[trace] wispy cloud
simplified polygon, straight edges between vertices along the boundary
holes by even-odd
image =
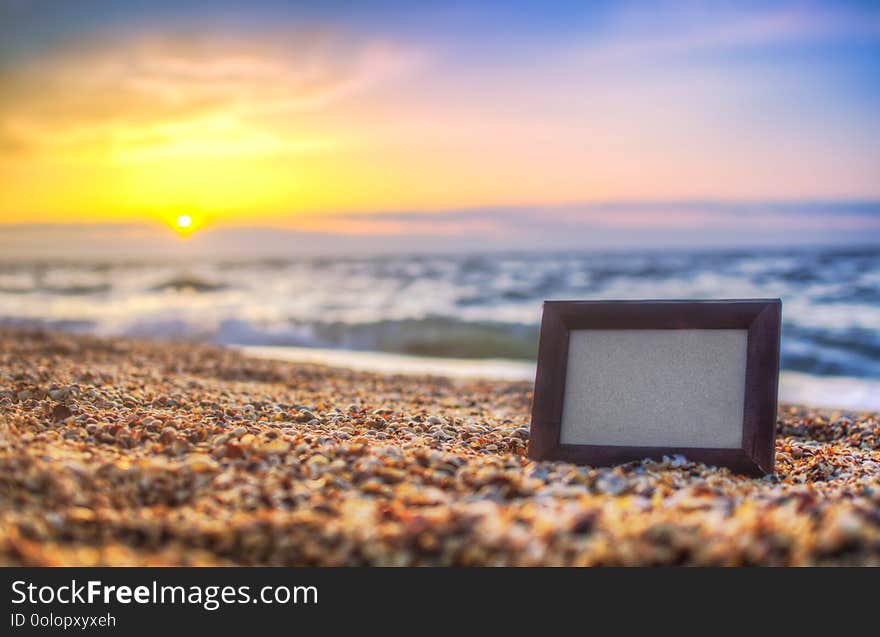
[[[730,231],[738,233],[746,226],[755,231],[787,232],[796,227],[807,232],[864,231],[866,239],[880,240],[880,201],[792,201],[788,202],[664,201],[618,201],[614,202],[550,206],[495,207],[465,210],[339,214],[291,217],[289,227],[301,230],[317,230],[372,235],[484,236],[503,241],[553,236],[553,240],[563,242],[567,232],[574,236],[595,231],[622,233],[637,230],[643,233],[662,231],[666,233],[697,232],[709,236]]]
[[[792,43],[806,43],[837,38],[880,38],[880,7],[823,6],[798,3],[767,6],[746,10],[736,5],[678,3],[647,6],[641,3],[627,10],[621,10],[602,33],[583,47],[583,57],[588,64],[599,65],[635,61],[648,64],[669,56],[696,55],[762,46]]]
[[[263,125],[268,118],[292,118],[299,112],[319,108],[413,67],[421,55],[387,40],[348,38],[342,33],[327,30],[312,32],[289,32],[246,36],[241,34],[177,32],[146,33],[81,40],[7,69],[0,74],[0,151],[13,152],[103,153],[128,150],[158,153],[196,149],[205,138],[223,141],[227,151],[241,154],[306,149],[321,145],[321,140],[284,137],[284,127]]]

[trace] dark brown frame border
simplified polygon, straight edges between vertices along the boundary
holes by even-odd
[[[745,299],[740,300],[684,301],[546,301],[543,307],[528,456],[535,460],[559,460],[595,466],[604,466],[651,458],[681,454],[693,461],[728,467],[737,472],[758,476],[773,474],[781,323],[781,299]],[[738,449],[585,445],[565,445],[559,443],[568,354],[569,331],[580,329],[748,329],[742,446]]]

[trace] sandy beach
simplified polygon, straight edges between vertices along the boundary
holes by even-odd
[[[677,458],[607,469],[527,460],[531,383],[385,375],[253,358],[229,349],[0,329],[0,563],[11,565],[772,565],[835,564],[880,565],[880,415],[786,406],[780,408],[774,477],[755,480]]]

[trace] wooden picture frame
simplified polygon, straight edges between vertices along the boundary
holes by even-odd
[[[595,466],[606,466],[649,458],[660,459],[664,456],[682,455],[690,460],[729,468],[737,472],[756,476],[773,474],[781,323],[781,299],[745,299],[740,300],[684,301],[546,301],[543,307],[528,456],[535,460],[559,460]],[[683,330],[712,339],[723,335],[701,332],[705,330],[727,330],[729,334],[740,334],[745,370],[723,372],[724,378],[742,378],[742,385],[730,394],[742,396],[741,437],[728,426],[727,437],[735,442],[720,446],[683,444],[679,431],[677,441],[669,445],[655,442],[648,445],[589,443],[591,425],[566,425],[568,439],[578,437],[578,443],[562,442],[566,392],[580,391],[577,405],[590,407],[590,387],[566,387],[571,334],[579,330],[587,330],[588,340],[578,337],[578,342],[601,343],[605,330],[619,332],[634,330],[629,336],[669,340],[664,330]],[[653,364],[661,384],[677,373],[675,364],[663,369],[663,360]],[[604,391],[626,392],[627,388],[615,386],[613,380],[607,382]],[[606,395],[605,413],[609,414],[617,407]],[[633,362],[621,361],[617,368],[632,369]],[[673,404],[679,413],[688,406],[686,401]],[[609,375],[614,375],[614,360],[608,363]],[[603,348],[614,356],[614,346]],[[652,434],[660,440],[664,433],[660,431]],[[722,360],[715,367],[723,368]]]

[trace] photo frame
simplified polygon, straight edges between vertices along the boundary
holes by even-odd
[[[598,467],[674,455],[754,476],[773,474],[781,324],[781,299],[745,299],[739,300],[676,301],[654,300],[626,301],[546,301],[543,307],[528,456],[535,460],[559,460]]]

